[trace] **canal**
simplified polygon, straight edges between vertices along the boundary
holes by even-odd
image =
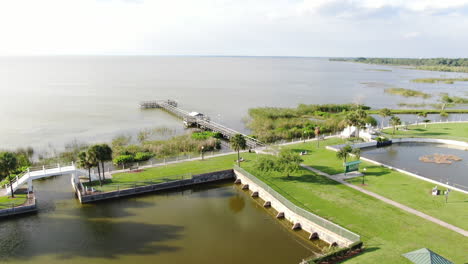
[[[0,263],[61,263],[205,263],[267,263],[272,264],[299,263],[302,259],[320,253],[321,249],[327,247],[323,241],[311,242],[304,238],[304,234],[291,231],[286,224],[279,221],[257,201],[251,198],[249,194],[230,182],[206,185],[177,191],[146,195],[93,204],[81,205],[72,193],[69,175],[37,180],[35,186],[39,210],[37,214],[8,219],[0,221]]]

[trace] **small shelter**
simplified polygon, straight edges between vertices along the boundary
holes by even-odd
[[[426,248],[423,248],[407,253],[401,255],[405,257],[411,261],[416,264],[452,264],[454,263],[450,261],[441,256],[434,252]]]

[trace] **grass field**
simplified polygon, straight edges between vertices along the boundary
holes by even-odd
[[[468,142],[468,122],[466,123],[458,123],[436,124],[428,124],[426,129],[424,124],[408,126],[409,131],[397,130],[394,135],[392,135],[392,128],[384,130],[384,132],[392,137],[423,137],[449,139],[463,141]]]
[[[303,169],[289,178],[278,173],[259,173],[249,164],[244,167],[297,205],[328,219],[360,235],[367,249],[363,254],[348,260],[344,263],[410,263],[401,254],[423,247],[427,247],[457,263],[465,263],[468,259],[466,253],[468,249],[468,239],[456,233],[394,207],[327,178]]]
[[[0,209],[2,209],[11,208],[11,204],[14,203],[15,205],[16,206],[21,205],[25,203],[27,199],[27,194],[15,194],[15,198],[11,198],[8,196],[1,196],[0,199]]]
[[[141,186],[188,178],[194,175],[221,170],[232,169],[233,166],[237,158],[237,154],[216,157],[203,160],[183,162],[146,169],[140,172],[126,172],[113,174],[113,178],[110,180],[106,180],[102,187],[96,181],[91,184],[98,190],[105,191],[115,190],[118,188],[130,188],[136,186]],[[246,160],[240,165],[247,163],[256,157],[256,155],[252,153],[241,153],[241,156]]]
[[[366,189],[435,217],[464,229],[468,229],[468,195],[454,191],[450,192],[449,202],[445,204],[445,198],[443,195],[439,196],[432,196],[430,192],[434,184],[407,175],[402,173],[367,162],[363,162],[360,168],[367,168],[365,179],[365,186],[360,186]],[[299,152],[307,149],[308,155],[302,156],[305,164],[332,175],[336,174],[343,173],[343,168],[342,161],[336,158],[336,152],[325,149],[325,145],[329,145],[342,144],[344,141],[340,139],[331,139],[321,143],[321,148],[317,149],[315,142],[309,143],[291,145],[287,147]],[[362,181],[362,177],[358,177],[347,181],[356,185],[361,185]]]

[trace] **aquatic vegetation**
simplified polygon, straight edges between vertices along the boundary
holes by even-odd
[[[436,154],[422,156],[418,159],[421,161],[427,163],[446,164],[452,164],[454,160],[455,161],[459,161],[463,160],[459,157],[455,155],[447,154],[442,154],[434,153]]]
[[[412,82],[421,83],[435,83],[442,82],[448,84],[452,84],[455,82],[464,82],[468,81],[468,78],[419,78],[411,80]]]
[[[468,72],[468,59],[466,58],[450,59],[452,58],[435,58],[425,59],[403,58],[371,58],[360,57],[356,58],[333,58],[329,61],[346,61],[364,63],[372,64],[389,65],[408,66],[412,66],[419,70],[441,71],[448,72]]]
[[[385,93],[387,93],[395,95],[400,95],[406,97],[415,97],[430,98],[431,96],[432,95],[423,92],[409,89],[394,87],[395,88],[391,88],[385,89]]]
[[[455,96],[449,96],[449,94],[445,93],[440,93],[441,97],[440,99],[443,103],[450,104],[468,104],[468,98],[459,97]]]

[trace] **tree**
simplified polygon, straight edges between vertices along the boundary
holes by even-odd
[[[0,175],[2,179],[4,178],[8,178],[10,186],[11,193],[11,197],[14,198],[14,194],[13,187],[12,178],[10,174],[17,168],[18,164],[17,159],[15,154],[10,152],[1,152],[0,155]]]
[[[336,156],[337,158],[343,160],[345,164],[346,163],[349,156],[352,153],[353,149],[350,145],[346,145],[340,149],[336,154]]]
[[[357,138],[359,138],[359,134],[360,128],[365,126],[366,125],[366,121],[368,114],[367,116],[367,112],[360,107],[355,111],[356,118],[357,116],[356,124]]]
[[[255,163],[254,167],[259,170],[263,172],[267,172],[276,170],[277,166],[277,162],[278,158],[274,156],[270,155],[263,155],[259,157]]]
[[[92,181],[91,176],[91,168],[98,166],[98,161],[96,157],[92,153],[88,151],[82,151],[78,154],[77,158],[78,156],[77,164],[78,162],[78,167],[85,169],[89,170],[88,171],[89,182],[91,182]]]
[[[284,173],[289,177],[291,173],[295,172],[295,171],[299,170],[301,162],[303,162],[302,158],[299,155],[299,154],[289,149],[282,149],[279,154],[277,161],[276,168],[276,170],[280,171]]]
[[[419,112],[417,115],[417,124],[415,125],[418,125],[419,119],[420,118],[426,118],[427,116],[427,112]]]
[[[239,167],[240,165],[240,152],[241,148],[243,150],[247,148],[247,143],[245,137],[241,134],[235,134],[230,140],[231,149],[232,148],[238,153],[238,157],[237,161]]]
[[[386,108],[383,108],[379,110],[379,114],[382,118],[382,122],[381,126],[383,129],[385,118],[388,117],[392,116],[392,113],[390,109]]]
[[[355,112],[353,110],[352,112],[348,112],[345,116],[343,122],[344,120],[345,125],[349,126],[349,130],[350,134],[349,136],[351,137],[351,126],[356,126],[358,121],[358,118]]]
[[[390,120],[390,124],[392,125],[393,129],[393,134],[392,132],[393,136],[395,134],[396,126],[402,125],[401,124],[401,120],[400,118],[396,116],[392,116]]]
[[[111,147],[109,145],[105,144],[101,144],[100,147],[100,156],[98,156],[98,158],[101,163],[103,176],[103,180],[105,180],[105,173],[104,162],[111,161],[112,161],[112,156],[113,152]]]
[[[98,144],[97,144],[90,147],[87,152],[89,153],[90,157],[95,157],[96,161],[97,161],[96,164],[98,171],[98,177],[100,184],[102,187],[101,174],[99,163],[101,161],[102,151],[101,146]]]

